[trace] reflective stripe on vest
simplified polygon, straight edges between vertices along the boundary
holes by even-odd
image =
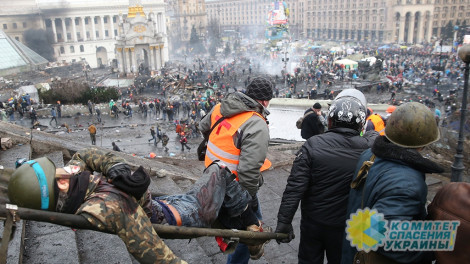
[[[385,134],[384,132],[385,128],[385,124],[383,120],[380,116],[376,114],[372,114],[366,119],[369,120],[374,124],[374,130],[380,133],[380,135],[384,135]]]
[[[238,168],[240,152],[241,152],[234,144],[233,136],[234,136],[242,125],[250,118],[254,115],[257,115],[264,120],[265,120],[260,114],[254,111],[250,111],[241,113],[229,118],[227,118],[218,124],[217,127],[213,129],[208,141],[205,162],[205,167],[208,167],[214,160],[220,160],[227,165],[227,166],[233,173],[237,175],[237,181],[238,179]],[[220,104],[217,104],[214,108],[211,117],[211,125],[215,123],[222,116],[220,112]],[[268,165],[265,159],[265,164],[262,166]],[[262,169],[264,170],[270,167],[264,168]]]

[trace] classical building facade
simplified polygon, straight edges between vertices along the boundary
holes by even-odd
[[[169,28],[169,33],[171,30],[171,38],[175,40],[177,39],[184,42],[189,41],[191,33],[192,28],[194,27],[198,35],[203,38],[207,35],[207,29],[208,21],[207,17],[205,1],[203,0],[168,0],[167,3],[167,15],[170,19],[169,18],[170,23],[168,24]]]
[[[0,11],[0,23],[6,34],[22,42],[23,32],[29,29],[43,29],[52,32],[55,58],[59,61],[71,62],[85,60],[92,67],[98,67],[102,65],[111,65],[117,54],[115,50],[116,38],[123,32],[119,32],[119,23],[126,18],[129,6],[142,5],[146,11],[146,18],[153,20],[158,34],[163,36],[163,60],[168,60],[168,47],[166,35],[165,16],[165,4],[163,0],[119,0],[107,1],[85,0],[17,0],[3,2]]]
[[[317,40],[353,40],[367,42],[423,43],[440,38],[441,28],[451,21],[452,25],[463,24],[466,20],[466,25],[470,25],[470,0],[291,0],[286,2],[290,10],[289,26],[293,38],[311,38]],[[257,30],[259,35],[265,23],[266,16],[271,0],[206,0],[206,6],[209,19],[219,20],[222,27],[232,29],[236,28]]]

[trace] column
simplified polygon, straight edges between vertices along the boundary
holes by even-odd
[[[74,17],[71,18],[72,24],[72,38],[74,42],[77,42],[77,38],[76,23],[76,18]]]
[[[157,70],[160,70],[161,67],[159,54],[160,54],[159,50],[160,48],[158,44],[156,47],[155,45],[155,57]]]
[[[114,20],[114,16],[110,16],[110,21],[111,35],[112,39],[116,39],[114,38],[116,37],[114,33],[115,29],[114,26],[114,22],[113,22]]]
[[[67,18],[61,18],[62,24],[63,38],[64,42],[68,42],[66,27],[65,20]]]
[[[418,19],[417,32],[417,43],[421,43],[423,41],[424,37],[424,25],[423,20],[424,20],[422,11],[421,13],[420,11]]]
[[[161,43],[159,51],[160,61],[160,66],[162,67],[164,64],[164,59],[163,55],[164,55],[163,51],[164,45],[162,44]]]
[[[137,64],[136,60],[135,51],[134,47],[131,47],[130,49],[131,67],[132,71],[134,74],[138,72]]]
[[[81,17],[82,29],[83,41],[87,41],[86,26],[85,21],[86,17]]]
[[[130,55],[129,48],[125,48],[124,51],[124,56],[126,64],[125,67],[126,68],[125,72],[127,73],[131,72],[130,63],[130,57],[129,57]]]
[[[106,39],[105,31],[104,22],[104,16],[100,16],[101,27],[102,37],[103,40]]]
[[[414,29],[415,14],[410,14],[409,18],[410,18],[408,22],[407,42],[409,43],[413,43]]]
[[[151,71],[155,70],[154,63],[155,62],[154,55],[155,53],[154,46],[149,46],[149,51],[150,63],[150,67],[149,67]]]
[[[53,30],[54,42],[56,43],[58,42],[57,35],[56,27],[55,22],[56,18],[51,18],[52,32]]]
[[[399,28],[399,33],[398,42],[401,43],[399,42],[404,42],[404,32],[405,28],[406,16],[402,16],[400,17]]]
[[[91,39],[95,41],[96,41],[96,34],[95,21],[95,17],[90,17],[92,28]]]
[[[431,41],[432,31],[433,27],[432,26],[432,13],[430,13],[427,20],[428,24],[428,28],[427,32],[426,41],[429,42]]]
[[[124,65],[122,53],[123,49],[121,48],[116,48],[117,58],[118,64],[118,68],[120,73],[125,72],[124,69]]]

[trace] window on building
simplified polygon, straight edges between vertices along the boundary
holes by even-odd
[[[82,45],[80,45],[80,52],[84,52],[84,46]]]
[[[99,38],[99,31],[96,31],[96,38]]]
[[[20,41],[19,37],[16,36],[15,39],[18,41]]]
[[[103,20],[106,25],[108,22],[108,17],[104,17]]]
[[[85,18],[85,23],[87,26],[89,22],[89,18]]]
[[[70,53],[74,53],[75,52],[74,47],[75,46],[70,46]]]
[[[77,39],[80,40],[81,40],[81,36],[80,32],[77,32]]]
[[[72,39],[71,33],[67,33],[67,39],[70,40]]]
[[[57,39],[61,41],[63,41],[62,34],[61,33],[57,33]]]
[[[76,18],[74,20],[75,25],[78,26],[80,22],[80,20]]]
[[[94,18],[94,24],[98,24],[98,17],[94,17],[93,20]]]
[[[13,29],[17,29],[17,23],[13,23]]]
[[[113,16],[113,23],[116,23],[117,19],[117,17],[115,16]]]
[[[64,47],[60,47],[60,53],[63,54],[65,53],[65,51]]]
[[[23,28],[26,28],[27,26],[27,22],[23,22],[22,25],[23,23]]]
[[[119,35],[118,34],[118,32],[116,28],[114,31],[115,36]]]
[[[88,30],[86,33],[87,39],[91,38],[90,37],[90,32]]]
[[[105,30],[105,37],[109,37],[109,35],[108,30]]]

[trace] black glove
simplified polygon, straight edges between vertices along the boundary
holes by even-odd
[[[287,224],[280,222],[278,222],[275,231],[275,233],[283,233],[288,235],[288,237],[283,239],[276,239],[276,240],[278,244],[283,243],[289,243],[293,238],[294,240],[295,236],[293,230],[292,224]]]
[[[250,202],[250,207],[252,208],[253,212],[257,212],[259,208],[259,203],[257,195],[256,194],[252,196],[252,200]]]
[[[127,164],[123,163],[118,163],[110,168],[106,174],[106,177],[110,180],[112,181],[113,180],[117,177],[126,177],[126,178],[131,176],[131,172],[130,168]]]

